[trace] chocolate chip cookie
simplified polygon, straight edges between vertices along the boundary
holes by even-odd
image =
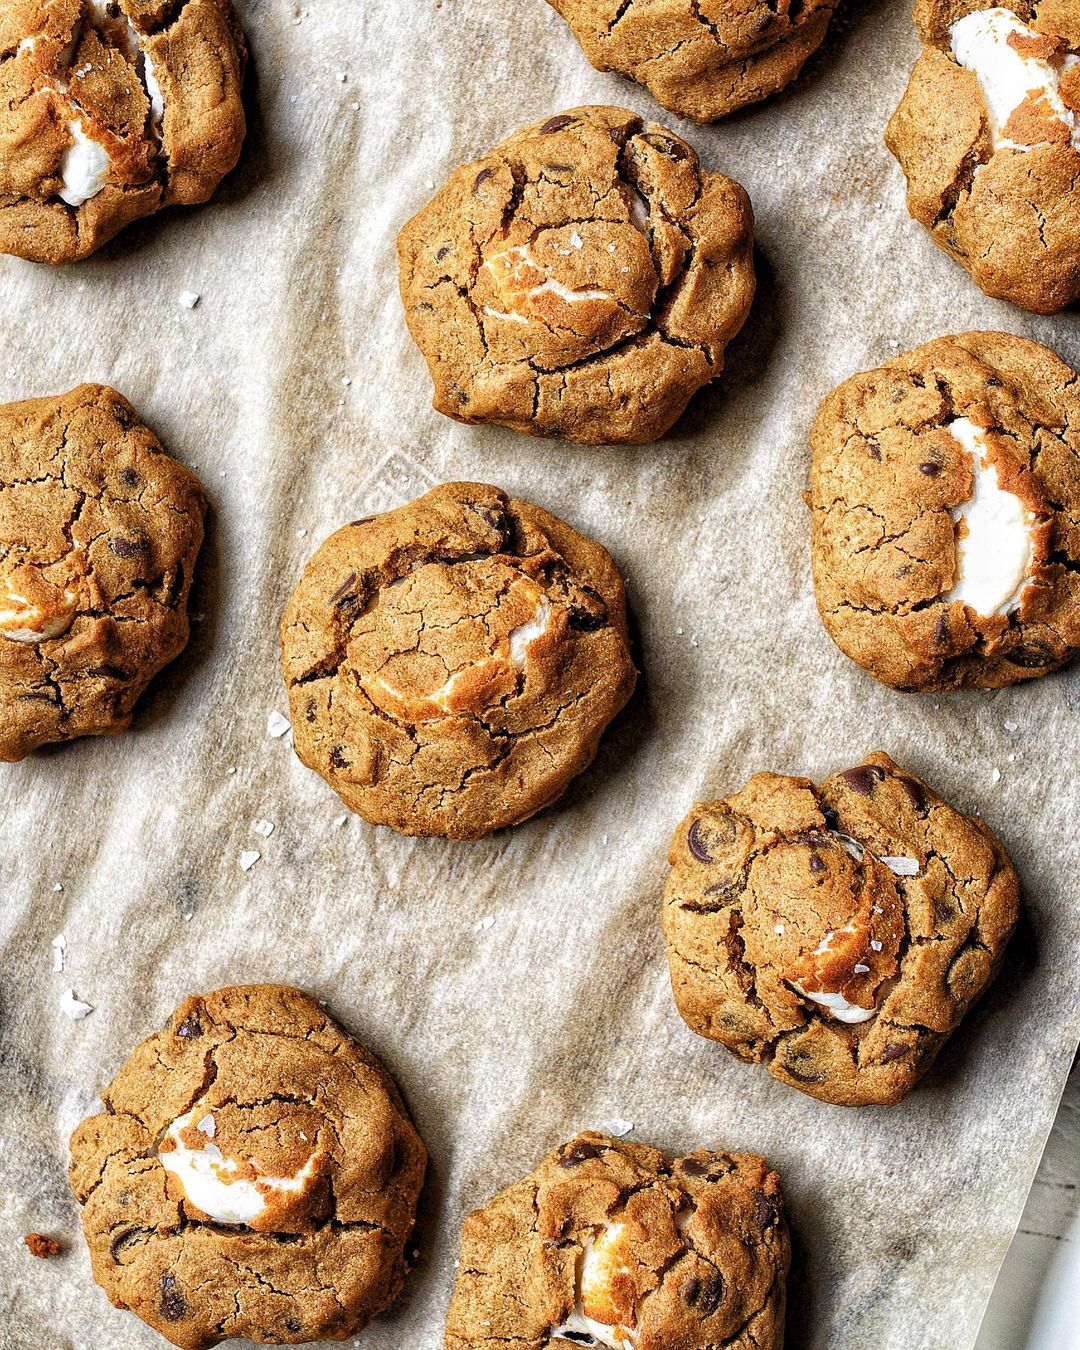
[[[519,130],[482,159],[458,169],[430,203],[406,224],[398,239],[401,292],[410,331],[429,364],[437,410],[466,423],[491,422],[535,435],[556,435],[581,443],[641,443],[657,439],[676,421],[695,392],[721,372],[725,346],[742,326],[753,300],[752,213],[746,192],[726,176],[702,171],[695,152],[677,136],[622,109],[586,106]]]
[[[1018,917],[1019,889],[1016,875],[1000,843],[982,821],[959,812],[879,751],[818,787],[808,779],[761,772],[727,799],[695,805],[672,839],[664,909],[670,973],[678,1009],[693,1032],[720,1041],[740,1059],[765,1064],[774,1077],[826,1102],[850,1106],[897,1103],[910,1091],[964,1015],[994,977]]]
[[[246,127],[240,94],[247,47],[229,0],[47,0],[5,0],[0,16],[0,251],[45,263],[65,263],[88,256],[134,220],[171,205],[206,202],[238,158]]]
[[[168,456],[128,402],[113,389],[86,384],[65,395],[0,405],[0,760],[18,761],[43,744],[126,730],[135,703],[153,676],[184,649],[189,635],[187,604],[193,570],[203,537],[204,495],[195,474]]]
[[[446,1322],[446,1350],[485,1350],[489,1347],[591,1346],[627,1350],[781,1350],[784,1337],[785,1287],[790,1251],[779,1180],[759,1156],[701,1150],[673,1160],[652,1147],[621,1142],[586,1132],[553,1152],[531,1174],[464,1219],[459,1275]]]
[[[983,7],[972,0],[916,0],[915,21],[924,46],[902,100],[889,125],[885,139],[907,177],[909,210],[943,250],[963,265],[983,291],[1038,313],[1053,313],[1080,299],[1080,17],[1074,0],[1014,0],[1006,6]]]
[[[836,645],[881,681],[899,689],[948,690],[971,685],[998,687],[1045,674],[1071,659],[1080,647],[1080,404],[1075,373],[1052,352],[1032,342],[1003,333],[971,333],[937,340],[845,382],[824,400],[812,431],[812,562],[819,611]]]
[[[637,679],[628,644],[623,584],[607,551],[553,516],[488,485],[459,483],[442,486],[399,509],[346,526],[328,539],[309,562],[285,612],[281,630],[284,668],[297,754],[328,781],[348,807],[372,823],[389,825],[405,834],[470,839],[524,820],[553,802],[592,759],[605,726],[627,701]]]
[[[775,93],[793,81],[824,38],[837,0],[663,0],[548,0],[567,21],[592,64],[598,70],[619,72],[646,86],[654,98],[670,112],[700,122],[710,122]]]
[[[407,1274],[406,1249],[427,1156],[392,1081],[377,1060],[333,1022],[321,1004],[294,988],[260,985],[223,989],[182,1003],[165,1028],[139,1045],[103,1094],[106,1112],[86,1119],[72,1134],[70,1179],[80,1206],[95,1279],[118,1308],[127,1308],[183,1350],[202,1350],[234,1337],[288,1344],[353,1336],[395,1298]]]

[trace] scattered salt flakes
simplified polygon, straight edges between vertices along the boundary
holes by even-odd
[[[59,893],[63,892],[64,888],[62,883],[58,882],[53,885],[52,889],[54,893]]]
[[[894,350],[898,349],[900,345],[899,341],[895,339],[890,339],[889,344],[890,348]]]
[[[901,856],[885,856],[880,859],[895,874],[901,876],[913,876],[918,875],[920,868],[918,860],[913,858]]]
[[[690,645],[693,647],[697,647],[699,644],[696,634],[690,638]]]
[[[856,963],[853,968],[855,974],[864,974],[869,973],[870,967],[863,963]]]
[[[583,241],[576,230],[572,233],[570,242],[573,248],[580,249],[583,247]]]
[[[872,939],[870,943],[871,948],[876,952],[880,952],[884,946],[880,940]]]
[[[677,626],[676,630],[676,634],[680,636],[684,635],[684,630],[682,626]]]
[[[302,539],[306,537],[308,532],[306,528],[300,528],[297,533],[297,538]]]
[[[288,719],[275,709],[270,715],[267,721],[267,734],[271,737],[277,739],[285,735],[291,728],[291,724]]]
[[[227,776],[234,776],[237,772],[237,768],[234,766],[227,768]]]
[[[274,823],[266,819],[259,819],[254,822],[253,828],[255,832],[265,838],[269,838],[272,834],[275,828]]]
[[[246,850],[241,852],[239,859],[239,865],[242,871],[247,872],[259,861],[262,855],[258,850]]]
[[[68,989],[60,997],[60,1010],[74,1021],[82,1020],[88,1016],[94,1011],[93,1006],[75,997],[74,989]]]
[[[51,945],[53,953],[52,960],[52,973],[60,973],[64,970],[66,947],[66,937],[62,932],[52,939]]]
[[[1010,752],[1008,756],[1008,762],[1011,763],[1015,762],[1016,756],[1014,752]]]
[[[1013,721],[1007,720],[1003,724],[1005,731],[1011,734],[1015,733],[1019,728],[1019,724]]]
[[[991,779],[992,783],[997,784],[1000,780],[1002,776],[1001,770],[995,767],[992,772]]]
[[[193,917],[193,911],[189,911],[181,914],[181,917],[184,922],[190,922]]]
[[[340,83],[346,83],[348,78],[346,72],[338,72],[338,79]]]
[[[774,927],[774,933],[778,936],[783,936],[785,932],[785,927],[783,923],[777,923]]]
[[[609,837],[607,833],[602,835],[602,846],[607,846],[609,842]]]
[[[303,1131],[299,1131],[299,1137],[302,1142],[308,1142],[308,1138],[307,1134]]]
[[[487,930],[491,929],[495,924],[495,920],[494,916],[487,916],[479,921],[475,926],[475,931]]]
[[[196,292],[186,290],[179,293],[178,297],[178,301],[181,306],[188,309],[194,309],[198,304],[201,298],[200,294]]]
[[[351,386],[352,382],[352,378],[348,376],[343,376],[341,382],[343,386],[347,387]]]
[[[215,1138],[216,1128],[216,1123],[212,1113],[206,1115],[202,1120],[197,1123],[196,1129],[210,1139]]]
[[[359,111],[361,106],[358,100],[350,103],[351,110],[355,111]],[[434,186],[433,181],[431,184],[432,188]]]
[[[335,828],[342,828],[347,822],[348,818],[346,814],[339,815],[341,816],[336,817],[333,823]]]
[[[607,246],[609,254],[614,254],[616,250],[616,246],[614,242],[609,242],[608,246]]]
[[[615,1118],[607,1123],[606,1128],[607,1132],[614,1138],[623,1138],[634,1130],[635,1127],[633,1122],[619,1118]]]

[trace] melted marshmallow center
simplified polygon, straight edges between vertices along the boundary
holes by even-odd
[[[111,162],[110,157],[104,145],[87,135],[80,119],[68,121],[67,127],[73,139],[72,145],[65,150],[60,165],[63,186],[58,196],[69,205],[77,208],[98,194],[105,185]]]
[[[549,1333],[553,1339],[564,1338],[564,1333],[590,1336],[595,1343],[613,1350],[633,1350],[636,1343],[636,1331],[621,1324],[614,1306],[612,1287],[616,1277],[630,1275],[625,1248],[625,1224],[613,1222],[598,1237],[586,1239],[578,1272],[575,1307],[563,1324]]]
[[[965,417],[950,422],[948,430],[972,457],[974,473],[974,493],[970,499],[953,510],[953,519],[960,525],[956,545],[956,578],[952,589],[943,596],[948,601],[961,601],[984,617],[1007,615],[1019,608],[1023,591],[1030,579],[1035,553],[1033,533],[1036,518],[1016,494],[1001,488],[997,468],[989,460],[984,431]]]

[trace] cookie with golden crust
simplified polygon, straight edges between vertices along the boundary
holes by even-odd
[[[407,1274],[406,1250],[427,1158],[392,1080],[374,1056],[347,1035],[316,1000],[291,987],[260,985],[227,988],[184,1001],[164,1028],[137,1047],[102,1095],[106,1111],[82,1122],[72,1135],[70,1181],[79,1203],[95,1279],[117,1307],[129,1309],[176,1346],[201,1350],[237,1336],[280,1345],[354,1336],[395,1298]]]
[[[1075,0],[1012,0],[1008,6],[985,7],[976,0],[917,0],[914,19],[924,46],[902,100],[889,125],[885,139],[907,177],[909,212],[928,229],[937,245],[963,265],[983,291],[1038,313],[1053,313],[1080,300],[1080,28]]]
[[[247,46],[229,0],[41,0],[7,0],[0,11],[0,251],[54,265],[87,257],[134,220],[170,205],[204,203],[237,161],[246,129],[241,93]]]
[[[824,399],[811,435],[812,562],[818,607],[826,628],[841,650],[883,682],[897,688],[941,691],[966,686],[998,687],[1045,674],[1070,660],[1080,647],[1080,409],[1076,375],[1052,351],[1030,341],[1000,333],[971,333],[937,340],[845,382]]]
[[[695,392],[721,372],[725,346],[742,326],[753,300],[752,211],[744,189],[720,174],[703,172],[694,151],[674,134],[619,108],[584,106],[519,130],[482,159],[458,169],[430,203],[406,224],[398,239],[401,292],[410,331],[430,366],[437,410],[466,423],[494,423],[537,435],[555,435],[581,443],[638,443],[656,440],[676,421]]]
[[[586,1132],[552,1152],[531,1174],[464,1219],[458,1279],[447,1318],[445,1350],[491,1350],[498,1345],[524,1350],[589,1346],[628,1350],[781,1350],[784,1336],[785,1286],[790,1250],[779,1179],[759,1156],[702,1150],[674,1160],[651,1147]]]
[[[602,71],[615,71],[643,84],[663,107],[676,114],[705,124],[751,104],[769,97],[793,81],[823,40],[836,5],[835,0],[687,0],[547,0],[568,22],[593,67]]]
[[[187,603],[195,563],[203,538],[204,494],[194,473],[170,457],[121,395],[104,385],[83,385],[65,395],[0,405],[0,760],[17,761],[46,743],[120,732],[129,726],[134,705],[153,676],[184,649],[189,635]]]
[[[281,629],[284,667],[297,755],[327,780],[348,807],[372,823],[389,825],[405,834],[470,839],[522,821],[552,803],[592,759],[605,726],[627,701],[637,679],[628,644],[623,584],[607,551],[555,517],[488,485],[446,484],[399,509],[351,524],[329,538],[310,561],[285,612]]]
[[[822,1101],[849,1106],[897,1103],[911,1090],[960,1020],[994,977],[1019,913],[1019,885],[1011,863],[988,826],[943,802],[926,784],[879,751],[818,787],[808,779],[760,772],[728,799],[696,804],[672,837],[664,909],[670,976],[679,1011],[693,1031],[722,1043],[742,1060],[766,1064],[773,1076]]]

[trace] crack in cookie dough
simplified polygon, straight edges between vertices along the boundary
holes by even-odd
[[[673,991],[680,1013],[693,1031],[719,1041],[744,1061],[766,1064],[773,1076],[821,1100],[843,1105],[894,1104],[909,1092],[975,1000],[994,978],[1019,912],[1019,884],[1008,857],[988,827],[944,803],[922,782],[879,752],[816,787],[810,780],[763,773],[730,798],[696,805],[673,836],[665,901],[665,932]]]
[[[961,263],[987,295],[1008,300],[1037,313],[1055,313],[1080,299],[1080,27],[1058,0],[1018,0],[1010,6],[980,7],[969,0],[916,0],[915,19],[924,47],[885,139],[908,179],[908,209],[944,251]]]
[[[692,149],[671,133],[618,108],[577,108],[515,133],[483,159],[460,168],[435,198],[404,227],[398,241],[401,292],[410,331],[430,365],[437,410],[464,422],[492,422],[534,434],[559,435],[581,443],[644,442],[658,438],[681,415],[693,393],[721,372],[725,346],[742,326],[753,299],[752,212],[744,190],[720,174],[703,173]]]
[[[544,1350],[576,1345],[625,1350],[663,1350],[675,1344],[687,1350],[781,1350],[784,1330],[785,1282],[791,1256],[778,1178],[758,1156],[701,1151],[673,1160],[651,1147],[621,1142],[586,1132],[553,1152],[531,1174],[464,1219],[458,1277],[447,1318],[446,1350],[486,1350],[497,1345]]]
[[[139,1045],[103,1095],[106,1112],[83,1121],[71,1138],[71,1183],[80,1205],[95,1278],[117,1306],[129,1308],[176,1346],[203,1350],[233,1336],[285,1344],[352,1336],[393,1301],[407,1275],[406,1249],[427,1159],[394,1085],[378,1061],[343,1032],[316,1001],[294,989],[268,985],[231,988],[190,999],[175,1012],[167,1028]]]
[[[0,406],[0,760],[19,760],[43,744],[122,731],[129,725],[134,705],[153,676],[184,649],[188,639],[187,597],[203,536],[204,496],[196,476],[168,456],[122,395],[104,386],[84,385],[65,395]]]
[[[88,256],[134,220],[169,205],[204,203],[237,161],[246,128],[241,93],[247,47],[229,0],[189,0],[177,5],[148,4],[143,0],[54,0],[45,7],[33,0],[12,0],[0,20],[0,133],[16,150],[0,159],[0,250],[41,262],[64,263]]]
[[[737,5],[730,0],[679,0],[659,6],[649,0],[547,0],[568,23],[594,68],[618,72],[646,86],[657,102],[670,111],[702,123],[719,119],[749,104],[768,98],[794,80],[823,39],[835,8],[835,0],[755,0]]]
[[[480,484],[449,484],[393,512],[348,526],[327,540],[307,566],[282,621],[282,651],[296,750],[303,762],[323,775],[348,806],[366,819],[407,833],[472,838],[520,821],[549,805],[593,758],[603,729],[629,698],[637,676],[629,653],[623,585],[606,550],[544,511]]]
[[[1068,662],[1080,647],[1080,414],[1075,373],[1046,348],[1008,334],[976,333],[940,339],[843,383],[822,402],[811,436],[813,460],[808,501],[813,511],[811,552],[817,603],[824,625],[841,650],[886,684],[902,689],[943,690],[972,685],[996,687],[1045,674]]]

